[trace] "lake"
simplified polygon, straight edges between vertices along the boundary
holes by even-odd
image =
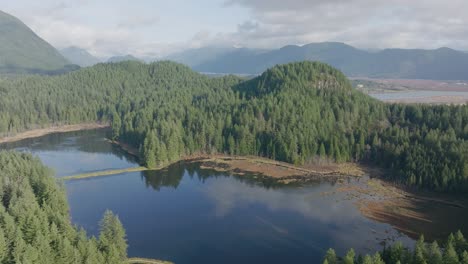
[[[172,261],[178,264],[193,263],[321,263],[325,251],[331,247],[341,254],[352,247],[359,253],[366,253],[383,248],[383,242],[399,240],[410,246],[413,240],[395,230],[391,225],[370,220],[363,216],[355,205],[355,201],[336,191],[340,184],[329,182],[314,183],[291,186],[273,185],[258,181],[254,177],[238,176],[202,169],[196,164],[179,163],[163,171],[135,172],[84,180],[70,181],[65,183],[73,223],[84,228],[92,235],[98,235],[98,223],[105,210],[109,209],[118,215],[127,232],[129,247],[129,256],[152,258]],[[58,177],[88,172],[139,166],[136,160],[106,140],[107,130],[96,130],[57,134],[6,144],[2,148],[14,149],[31,152],[56,171]],[[358,184],[362,179],[348,179]]]

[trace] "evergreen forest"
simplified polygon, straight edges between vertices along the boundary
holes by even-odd
[[[463,192],[468,190],[468,105],[421,105],[385,104],[355,90],[341,72],[325,64],[317,62],[299,62],[276,66],[255,78],[247,80],[234,76],[211,78],[195,72],[183,65],[166,61],[149,64],[129,61],[118,63],[100,64],[59,76],[30,76],[0,80],[0,133],[4,136],[35,128],[89,122],[106,122],[112,125],[113,139],[121,141],[140,149],[145,166],[157,167],[197,153],[222,153],[234,155],[256,155],[299,165],[321,162],[368,162],[387,169],[389,179],[412,187],[448,192]]]

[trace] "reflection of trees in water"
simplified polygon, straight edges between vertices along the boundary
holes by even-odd
[[[159,191],[163,187],[171,187],[177,189],[185,173],[185,169],[183,165],[178,163],[171,166],[163,170],[153,171],[144,171],[142,174],[144,178],[147,187],[151,187],[155,190]]]
[[[97,129],[95,130],[77,131],[51,134],[36,138],[26,139],[15,142],[7,143],[0,145],[0,149],[17,149],[26,148],[35,151],[45,151],[66,150],[67,146],[70,146],[79,151],[89,153],[112,154],[121,159],[125,159],[126,161],[136,163],[136,158],[126,153],[117,146],[108,142],[103,138],[109,138],[110,133],[110,129]]]
[[[147,187],[151,187],[155,190],[159,191],[162,187],[170,187],[177,189],[184,176],[192,178],[196,178],[203,183],[210,178],[220,178],[233,177],[237,180],[251,187],[260,187],[268,189],[291,188],[295,188],[303,186],[307,183],[307,186],[322,184],[323,180],[315,180],[304,182],[295,182],[286,184],[270,177],[265,177],[257,175],[232,175],[226,172],[221,172],[211,169],[204,169],[200,168],[200,163],[189,163],[179,162],[163,170],[155,171],[145,171],[142,173]],[[334,184],[333,180],[331,183]]]

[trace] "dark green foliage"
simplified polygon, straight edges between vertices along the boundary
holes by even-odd
[[[354,251],[351,249],[343,258],[339,258],[335,263],[342,264],[346,263],[369,264],[395,264],[399,263],[412,264],[418,264],[422,263],[429,264],[465,264],[467,260],[468,254],[466,250],[467,243],[460,231],[454,236],[450,235],[445,244],[444,248],[440,248],[436,241],[430,244],[425,243],[424,239],[422,236],[417,242],[413,250],[406,248],[399,242],[391,246],[386,248],[381,252],[377,252],[374,256],[367,255],[363,257],[355,257]],[[336,259],[333,249],[329,249],[324,258],[324,263],[330,263],[330,252],[333,252],[333,259]]]
[[[355,253],[353,249],[350,249],[347,253],[343,259],[342,263],[347,264],[354,264],[355,258]]]
[[[113,213],[109,211],[106,211],[103,218],[100,223],[100,228],[99,247],[104,254],[104,257],[107,263],[125,263],[126,258],[127,254],[127,249],[126,236],[125,231],[120,221],[117,216],[113,215]]]
[[[66,197],[63,189],[57,185],[55,179],[51,175],[51,171],[42,165],[38,158],[34,158],[32,155],[14,152],[0,152],[0,263],[70,263],[97,264],[106,263],[110,264],[119,263],[126,259],[126,248],[125,233],[117,217],[108,212],[104,215],[101,227],[101,232],[99,244],[94,237],[89,239],[84,231],[78,231],[70,222],[70,217]],[[115,256],[117,261],[107,261],[109,256]],[[113,248],[108,247],[113,244]]]
[[[467,191],[468,185],[468,106],[435,106],[384,104],[352,89],[350,84],[342,73],[326,64],[309,62],[303,62],[277,66],[258,77],[248,81],[232,76],[210,78],[194,72],[182,65],[170,62],[160,62],[147,65],[135,61],[111,64],[99,64],[93,67],[56,77],[32,77],[0,81],[0,134],[12,134],[35,127],[84,122],[108,122],[112,124],[113,138],[132,145],[141,150],[143,161],[148,167],[157,167],[177,160],[182,156],[200,153],[225,153],[235,155],[256,155],[296,164],[305,164],[329,160],[338,162],[357,161],[371,161],[388,169],[393,180],[412,186],[442,191]]]
[[[333,249],[329,249],[326,254],[324,262],[325,264],[325,262],[329,264],[337,264],[337,257],[335,251]]]

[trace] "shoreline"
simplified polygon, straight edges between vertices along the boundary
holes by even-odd
[[[228,172],[234,175],[241,176],[248,174],[258,175],[276,180],[280,183],[288,184],[289,183],[328,178],[360,177],[366,174],[365,168],[358,164],[350,163],[321,165],[317,164],[312,166],[299,166],[266,158],[255,156],[233,156],[221,154],[212,154],[214,155],[187,156],[180,161],[191,163],[199,163],[201,169],[211,169],[220,172]]]
[[[35,138],[51,134],[60,133],[79,131],[83,131],[104,128],[108,128],[110,124],[104,123],[82,123],[80,124],[64,125],[52,126],[47,128],[33,129],[18,133],[12,136],[8,136],[0,137],[0,144],[16,142],[21,140]]]
[[[359,177],[365,175],[368,171],[366,167],[356,163],[344,163],[340,164],[334,163],[318,164],[314,164],[306,166],[299,166],[266,158],[255,156],[234,156],[223,154],[195,154],[181,157],[177,160],[156,168],[148,169],[149,170],[163,170],[170,166],[179,162],[201,163],[201,167],[207,169],[212,169],[219,172],[229,172],[236,175],[255,174],[275,179],[287,183],[307,178],[328,177]],[[16,142],[21,140],[40,137],[51,134],[78,131],[83,131],[110,127],[108,123],[80,123],[82,124],[62,125],[57,125],[46,128],[34,129],[18,133],[12,136],[0,137],[0,144]],[[126,143],[108,139],[107,140],[111,143],[117,146],[130,155],[140,159],[138,149]]]
[[[259,180],[268,179],[284,185],[293,184],[299,184],[317,181],[330,181],[339,185],[338,189],[330,194],[324,192],[323,196],[342,193],[346,200],[353,200],[354,205],[362,216],[372,221],[388,224],[401,233],[413,239],[417,239],[421,233],[432,240],[447,236],[452,231],[440,225],[452,219],[456,219],[459,214],[468,215],[465,211],[468,205],[463,199],[459,199],[449,195],[413,190],[388,181],[380,176],[384,173],[381,169],[363,164],[346,163],[342,164],[315,164],[307,166],[300,166],[255,156],[232,156],[221,154],[198,154],[182,157],[176,161],[151,170],[165,170],[170,166],[180,162],[197,163],[201,169],[205,169],[228,173],[234,176],[245,177],[253,176],[253,179]],[[112,142],[124,150],[128,148],[135,150],[137,148],[116,142]],[[436,227],[442,229],[437,232],[429,231]],[[357,178],[357,181],[346,181],[351,177]],[[392,239],[388,239],[381,242],[389,243]],[[458,226],[463,227],[462,223],[457,223]]]
[[[341,187],[337,191],[345,194],[348,199],[353,199],[355,204],[362,215],[371,220],[389,224],[402,233],[414,238],[424,231],[426,236],[438,238],[439,233],[428,232],[432,227],[446,221],[444,216],[448,214],[450,218],[455,219],[468,207],[465,199],[456,199],[449,195],[416,191],[391,183],[380,177],[372,177],[383,173],[380,169],[363,164],[349,163],[338,164],[334,163],[317,163],[304,166],[300,166],[256,156],[233,156],[222,154],[196,154],[182,157],[178,160],[150,170],[165,170],[170,166],[179,162],[198,163],[201,169],[205,169],[229,173],[235,176],[251,175],[271,179],[282,184],[288,184],[301,183],[318,180],[325,180],[338,181]],[[110,127],[106,124],[89,123],[85,124],[66,125],[27,131],[11,137],[0,138],[0,143],[12,142],[28,138],[33,138],[55,133],[60,133],[83,130],[89,130]],[[108,139],[108,141],[126,153],[139,159],[139,153],[138,149],[130,145]],[[346,178],[369,176],[371,178],[363,177],[363,184],[355,185],[346,182]],[[79,179],[106,176],[102,171],[80,175]],[[125,169],[128,170],[148,170],[142,167]]]
[[[362,215],[371,220],[382,223],[387,223],[397,230],[413,239],[417,239],[422,234],[431,240],[444,238],[455,230],[443,224],[451,221],[456,225],[462,228],[466,226],[459,219],[466,219],[467,214],[468,199],[460,196],[449,194],[431,192],[420,190],[415,190],[394,184],[383,179],[375,178],[371,178],[360,184],[348,185],[344,184],[335,192],[344,194],[348,199],[352,199],[354,203]]]
[[[142,258],[136,257],[132,257],[127,259],[127,263],[130,264],[174,264],[173,262],[161,260],[156,259]]]
[[[258,156],[239,156],[223,154],[194,154],[180,157],[179,159],[159,167],[148,169],[156,171],[165,169],[172,165],[180,162],[195,163],[200,163],[200,168],[205,169],[211,169],[220,172],[228,172],[234,175],[241,176],[248,174],[258,175],[276,180],[281,183],[288,183],[318,179],[333,178],[356,177],[360,177],[368,174],[371,169],[362,165],[355,163],[329,163],[324,165],[316,164],[305,166],[299,166]],[[140,159],[138,150],[134,147],[125,143],[117,141],[110,140],[108,141],[117,146],[127,153]]]

